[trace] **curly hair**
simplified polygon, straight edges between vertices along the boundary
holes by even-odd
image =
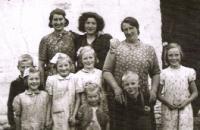
[[[137,20],[133,17],[126,17],[121,23],[121,30],[123,33],[123,28],[122,27],[123,23],[127,23],[131,25],[132,26],[136,27],[138,34],[140,34],[139,28],[139,24]]]
[[[49,27],[52,28],[53,27],[52,23],[53,17],[55,14],[62,15],[64,17],[65,21],[65,28],[69,23],[69,22],[67,18],[65,17],[66,15],[65,11],[61,9],[57,8],[53,10],[52,10],[49,17]]]
[[[85,32],[85,26],[84,28],[85,22],[86,22],[88,18],[94,18],[96,20],[97,24],[97,32],[100,31],[102,31],[105,25],[105,23],[102,17],[98,14],[94,12],[86,12],[82,13],[82,14],[79,18],[79,28],[78,26],[79,31],[84,32]]]

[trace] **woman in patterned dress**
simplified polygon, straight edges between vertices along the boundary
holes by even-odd
[[[182,53],[181,48],[178,44],[174,43],[172,43],[168,45],[166,53],[167,62],[169,66],[161,72],[161,77],[159,90],[158,97],[159,99],[162,103],[162,130],[193,130],[193,112],[192,108],[191,103],[198,95],[198,93],[195,82],[196,76],[195,70],[191,68],[183,66],[180,64],[182,57]]]
[[[128,70],[138,73],[139,77],[139,83],[141,87],[142,91],[146,92],[150,94],[150,103],[154,105],[156,98],[157,87],[159,83],[159,75],[160,71],[157,58],[153,47],[142,43],[138,38],[139,32],[139,25],[136,19],[132,17],[126,17],[121,24],[121,30],[125,35],[126,39],[119,44],[112,53],[108,52],[103,69],[103,76],[108,84],[107,90],[108,98],[108,102],[111,120],[111,130],[129,130],[128,126],[124,125],[127,113],[131,113],[133,111],[125,111],[125,102],[124,93],[121,87],[122,83],[121,81],[123,73]],[[152,78],[151,90],[149,90],[148,81],[148,76]],[[147,130],[155,130],[155,128],[150,128]],[[153,119],[153,112],[152,114],[152,121]]]
[[[55,54],[59,52],[66,54],[71,58],[74,63],[75,57],[75,50],[74,39],[72,33],[63,29],[67,26],[69,22],[65,17],[66,15],[64,10],[60,9],[57,8],[50,13],[49,20],[49,27],[54,29],[55,30],[51,33],[43,37],[40,43],[39,48],[39,66],[41,73],[42,82],[45,83],[46,77],[50,75],[53,75],[55,71],[54,70],[53,66],[50,63],[50,61]]]

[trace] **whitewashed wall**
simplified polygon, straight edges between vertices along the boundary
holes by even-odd
[[[140,26],[140,39],[144,42],[150,44],[155,47],[160,62],[161,52],[162,47],[161,44],[161,23],[160,4],[160,0],[0,0],[0,54],[1,52],[0,61],[0,114],[6,114],[6,104],[9,87],[9,83],[16,78],[19,73],[16,67],[17,60],[18,56],[24,53],[28,53],[32,55],[35,59],[35,63],[37,66],[38,49],[39,43],[42,37],[52,31],[48,26],[48,20],[49,14],[51,10],[57,7],[64,9],[70,22],[67,29],[72,30],[78,32],[77,25],[78,18],[82,12],[87,11],[94,11],[102,15],[104,19],[106,24],[104,32],[109,33],[114,37],[118,38],[123,41],[124,36],[120,29],[120,24],[123,19],[127,16],[132,16],[138,19]],[[0,120],[2,120],[1,116]]]

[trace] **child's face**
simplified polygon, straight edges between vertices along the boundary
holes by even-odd
[[[180,52],[178,48],[172,48],[168,50],[168,56],[167,54],[168,61],[170,65],[170,66],[177,67],[180,65],[181,60],[181,56]]]
[[[58,60],[57,67],[57,71],[60,76],[65,77],[69,75],[71,68],[70,63],[66,60],[60,60],[59,62]]]
[[[138,77],[136,76],[132,76],[130,77],[125,80],[124,80],[123,84],[123,88],[128,94],[133,96],[137,94],[138,94],[139,90],[137,89],[139,88],[138,81]]]
[[[31,61],[25,61],[27,62],[23,62],[19,63],[18,68],[21,74],[22,75],[23,75],[26,68],[34,67],[33,66]]]
[[[99,100],[100,98],[98,93],[96,92],[88,92],[87,94],[87,98],[88,104],[92,105],[93,106],[97,106],[99,102]]]
[[[36,72],[37,73],[29,73],[28,79],[28,83],[29,89],[33,91],[38,89],[38,88],[40,85],[40,73]]]
[[[85,52],[82,56],[82,63],[85,69],[89,69],[94,68],[95,60],[94,53],[90,51],[89,52]]]

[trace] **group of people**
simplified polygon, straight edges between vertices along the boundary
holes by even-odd
[[[49,26],[55,30],[48,35],[42,38],[39,48],[39,63],[38,68],[34,66],[32,57],[28,54],[20,56],[17,66],[20,72],[19,77],[11,83],[8,101],[8,119],[12,129],[21,130],[117,130],[156,130],[156,125],[154,115],[154,106],[157,98],[162,102],[162,130],[193,130],[193,113],[191,103],[198,95],[197,89],[195,84],[196,74],[194,69],[182,66],[181,62],[183,55],[180,45],[176,43],[170,43],[166,49],[166,61],[169,66],[165,69],[160,71],[156,54],[154,48],[141,42],[138,37],[140,32],[138,21],[132,17],[126,17],[121,23],[121,30],[127,38],[120,43],[117,39],[113,39],[111,35],[103,33],[103,29],[105,25],[103,18],[95,12],[84,12],[79,18],[79,30],[84,33],[83,35],[70,31],[64,31],[69,22],[66,18],[65,10],[59,9],[55,9],[50,13],[49,20]],[[149,84],[149,76],[151,79],[151,84]]]

